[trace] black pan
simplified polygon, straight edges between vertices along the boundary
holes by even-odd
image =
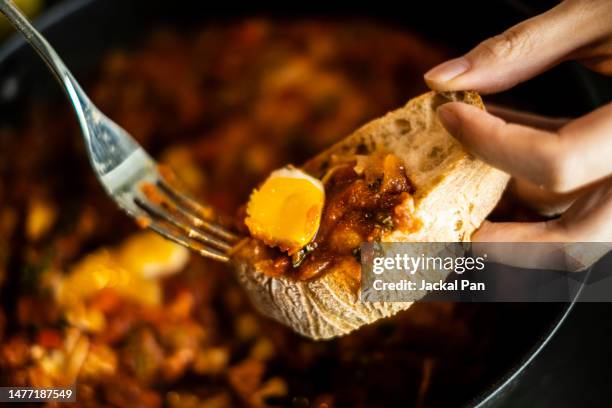
[[[512,1],[488,2],[477,5],[459,5],[455,1],[443,6],[439,4],[423,5],[404,11],[399,11],[395,2],[377,2],[375,11],[372,4],[351,6],[350,11],[346,7],[319,2],[309,2],[298,11],[295,3],[258,2],[256,7],[254,3],[208,4],[204,2],[151,2],[112,0],[72,0],[58,3],[37,21],[37,25],[44,33],[79,79],[86,80],[105,50],[116,46],[131,47],[152,28],[169,24],[183,27],[209,20],[230,19],[240,15],[261,14],[293,17],[306,15],[323,18],[341,19],[348,16],[363,16],[376,19],[400,28],[407,28],[446,46],[456,54],[468,49],[483,38],[496,33],[536,11]],[[506,322],[499,346],[499,361],[491,362],[500,366],[497,374],[476,385],[475,389],[457,399],[456,404],[471,406],[496,406],[533,360],[560,327],[574,305],[570,303],[522,305],[514,304],[490,304],[499,320]],[[590,110],[608,99],[609,95],[598,78],[575,64],[565,64],[536,79],[492,99],[508,103],[520,101],[520,107],[545,114],[564,116],[574,116]],[[61,92],[42,63],[21,38],[15,36],[6,42],[0,49],[0,124],[5,125],[14,122],[33,100],[39,99],[63,101]],[[563,97],[558,97],[560,83],[563,87]],[[546,8],[545,1],[539,8]]]

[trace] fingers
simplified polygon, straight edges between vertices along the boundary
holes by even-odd
[[[606,242],[570,241],[552,222],[544,222],[540,223],[487,223],[473,236],[472,251],[475,256],[486,256],[488,261],[522,268],[537,269],[564,270],[574,272],[583,270],[591,266],[612,249],[612,243]]]
[[[519,178],[527,180],[542,188],[555,192],[569,192],[606,177],[612,173],[612,140],[609,136],[612,132],[612,104],[607,105],[564,126],[557,132],[536,129],[531,127],[508,123],[475,107],[460,103],[448,103],[438,108],[439,118],[448,131],[454,136],[471,152],[490,164]]]
[[[438,108],[438,114],[441,121],[448,131],[463,144],[465,148],[489,164],[517,177],[529,180],[539,186],[552,187],[558,183],[552,176],[558,171],[552,167],[557,163],[560,142],[556,134],[506,122],[477,108],[461,103],[448,103]]]
[[[475,256],[486,256],[488,261],[516,267],[535,269],[548,269],[561,270],[566,269],[565,257],[562,252],[566,238],[561,230],[551,220],[533,223],[495,223],[485,222],[481,227],[472,237],[472,250]]]
[[[566,211],[573,202],[588,189],[593,188],[589,186],[578,190],[566,193],[557,193],[545,190],[526,180],[514,178],[510,183],[509,190],[511,194],[539,214],[545,216],[550,217],[558,215]]]
[[[612,179],[603,183],[598,187],[578,198],[574,203],[555,223],[554,228],[560,231],[571,241],[576,242],[608,242],[612,243]]]
[[[441,91],[464,90],[473,90],[483,93],[491,93],[505,90],[542,72],[562,61],[572,53],[598,38],[602,29],[599,24],[592,24],[595,20],[599,21],[598,14],[599,10],[588,2],[572,0],[564,2],[544,13],[523,22],[498,35],[481,43],[465,55],[446,62],[434,68],[425,74],[425,81],[432,89]]]
[[[528,112],[521,111],[493,104],[487,104],[487,111],[492,114],[506,121],[545,130],[556,131],[568,123],[572,119],[568,118],[558,118],[543,116]]]
[[[556,193],[545,190],[527,180],[514,178],[509,187],[509,191],[522,202],[540,214],[546,216],[552,216],[560,214],[564,211],[573,203],[577,196],[584,193],[583,189],[568,193]],[[487,111],[492,114],[505,120],[505,121],[538,128],[544,130],[557,131],[572,119],[566,118],[553,118],[516,110],[506,107],[493,104],[487,104]]]
[[[477,242],[599,242],[612,243],[612,178],[587,192],[577,199],[560,218],[541,222],[527,223],[512,222],[504,223],[493,223],[485,221],[481,227],[472,237],[472,241]]]
[[[531,268],[559,268],[559,250],[564,253],[563,263],[566,270],[580,270],[591,265],[611,250],[612,238],[612,180],[608,180],[575,201],[562,217],[554,220],[532,223],[495,223],[485,222],[472,237],[475,253],[488,253],[491,261]],[[490,245],[497,242],[518,242],[521,250],[511,251],[509,246]],[[542,246],[520,245],[520,243],[559,243],[563,245],[546,245]],[[521,257],[517,258],[514,253],[521,253]]]
[[[564,230],[559,228],[555,221],[547,221],[526,223],[514,222],[505,222],[493,223],[486,220],[479,229],[472,235],[472,242],[567,242],[567,237]]]

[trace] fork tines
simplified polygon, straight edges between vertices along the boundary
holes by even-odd
[[[217,222],[215,218],[214,211],[210,208],[202,205],[186,194],[179,191],[163,178],[159,177],[153,182],[143,182],[139,187],[141,191],[135,200],[136,204],[144,210],[151,217],[151,221],[147,226],[161,234],[167,238],[199,253],[203,256],[224,262],[230,261],[230,251],[237,242],[239,237]]]

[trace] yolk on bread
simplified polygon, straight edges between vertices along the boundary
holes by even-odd
[[[298,251],[314,239],[318,230],[325,199],[325,191],[321,181],[296,168],[289,166],[272,172],[262,185],[252,193],[247,207],[247,215],[245,222],[252,236],[261,240],[271,246],[276,246],[291,255]]]

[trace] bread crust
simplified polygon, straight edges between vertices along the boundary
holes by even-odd
[[[415,188],[414,201],[409,209],[423,224],[415,231],[393,230],[382,237],[383,242],[468,242],[470,237],[497,203],[509,179],[508,175],[471,156],[443,127],[437,118],[436,107],[450,101],[461,101],[485,109],[479,94],[471,92],[438,93],[430,92],[409,101],[405,106],[367,124],[306,163],[302,169],[320,179],[326,171],[332,156],[349,157],[365,153],[370,154],[382,151],[392,152],[402,160],[409,178]],[[299,281],[286,277],[269,277],[247,260],[258,259],[260,246],[247,244],[237,259],[236,270],[238,278],[245,288],[255,306],[263,313],[289,326],[302,335],[315,339],[325,339],[349,333],[359,327],[409,308],[412,302],[362,302],[354,279],[343,272],[342,264],[336,265],[323,275],[308,281]]]

